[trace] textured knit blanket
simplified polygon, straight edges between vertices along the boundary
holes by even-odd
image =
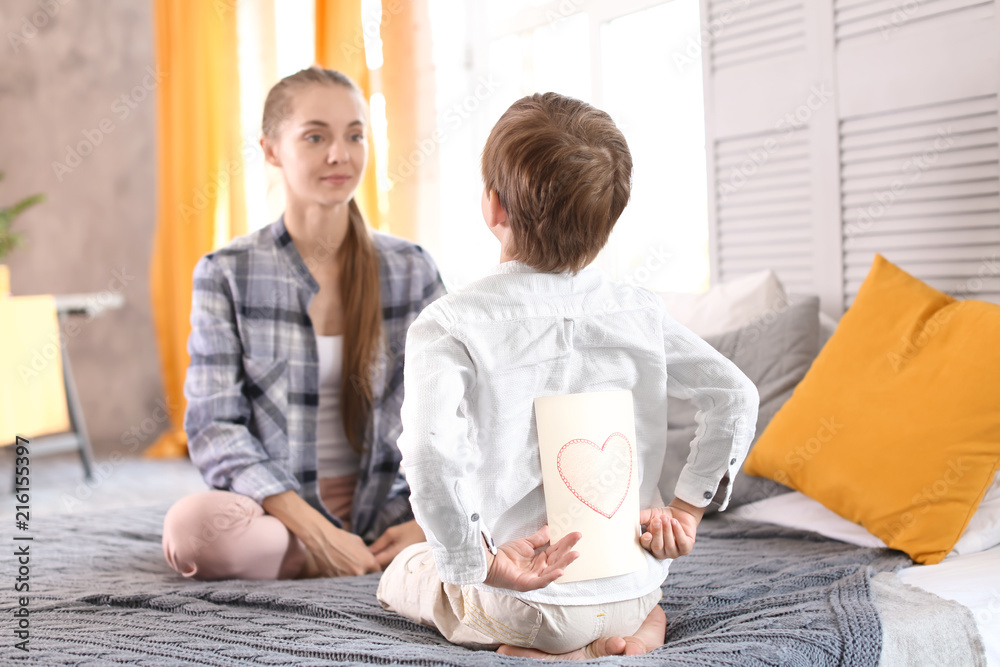
[[[160,542],[165,505],[99,514],[32,518],[28,654],[14,648],[12,618],[16,603],[9,593],[2,598],[4,626],[0,664],[20,659],[41,665],[87,664],[198,665],[321,665],[362,663],[430,665],[542,664],[449,645],[437,633],[381,609],[375,598],[378,575],[342,579],[266,582],[237,581],[195,582],[175,574],[164,562]],[[663,587],[668,626],[667,645],[645,656],[601,659],[602,664],[876,666],[882,647],[882,632],[870,578],[875,571],[892,571],[909,560],[897,552],[858,548],[808,533],[719,517],[702,523],[694,553],[675,562]],[[7,583],[16,577],[13,557],[1,558]],[[2,540],[13,546],[11,530],[4,527]]]

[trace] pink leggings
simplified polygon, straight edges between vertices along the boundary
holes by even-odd
[[[199,580],[236,579],[270,580],[296,578],[305,563],[305,546],[279,519],[266,513],[260,505],[250,498],[233,492],[213,490],[189,495],[176,502],[167,513],[164,522],[162,546],[167,563],[181,575]],[[319,480],[319,492],[325,506],[336,516],[347,519],[344,528],[349,528],[351,502],[357,479],[356,475]]]

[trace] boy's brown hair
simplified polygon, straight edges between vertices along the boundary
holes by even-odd
[[[607,242],[612,229],[630,198],[632,161],[625,138],[608,114],[582,101],[552,92],[525,97],[512,104],[492,129],[482,154],[482,173],[485,187],[496,192],[508,218],[512,236],[514,257],[539,271],[576,273],[592,261]]]

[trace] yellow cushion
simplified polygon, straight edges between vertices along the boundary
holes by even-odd
[[[911,276],[878,255],[853,304],[800,384],[766,429],[748,457],[745,472],[774,479],[812,497],[840,515],[865,527],[889,546],[904,551],[919,563],[938,563],[952,550],[991,482],[1000,459],[1000,306],[982,301],[958,301]]]

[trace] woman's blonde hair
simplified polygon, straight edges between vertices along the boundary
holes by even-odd
[[[338,252],[341,267],[340,288],[344,314],[344,360],[340,395],[343,426],[352,448],[361,453],[364,435],[373,407],[372,379],[376,376],[376,366],[383,350],[383,323],[381,310],[379,264],[377,252],[360,209],[353,197],[349,204],[349,224],[346,236]],[[274,141],[278,138],[285,120],[291,115],[295,92],[311,85],[340,85],[355,93],[363,101],[363,93],[350,78],[339,72],[313,66],[283,78],[270,89],[264,105],[262,127],[263,134]]]

